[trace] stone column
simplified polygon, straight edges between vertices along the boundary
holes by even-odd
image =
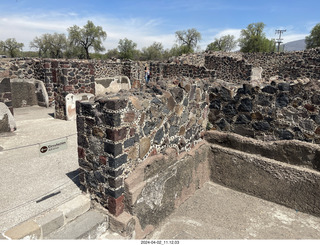
[[[117,216],[123,212],[124,206],[124,186],[123,177],[124,165],[127,161],[127,155],[123,150],[123,142],[129,132],[128,128],[122,126],[122,119],[121,117],[122,111],[127,105],[127,99],[111,99],[103,98],[93,103],[87,102],[77,102],[77,112],[78,148],[79,162],[81,174],[80,175],[80,183],[85,190],[89,191],[92,197],[109,210],[110,213]]]

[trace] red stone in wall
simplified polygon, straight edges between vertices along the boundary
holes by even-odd
[[[116,199],[112,197],[108,197],[108,209],[110,213],[116,216],[117,216],[123,212],[124,208],[124,195],[119,196],[121,197],[116,198]]]

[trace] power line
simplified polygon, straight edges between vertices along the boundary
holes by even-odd
[[[283,39],[281,37],[282,33],[286,32],[285,28],[284,30],[277,30],[276,29],[275,34],[279,34],[279,38],[275,40],[278,40],[276,42],[278,45],[277,51],[280,52],[280,44],[281,44]]]

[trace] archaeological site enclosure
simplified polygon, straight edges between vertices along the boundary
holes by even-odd
[[[15,108],[31,105],[55,106],[55,119],[76,120],[77,126],[79,171],[82,190],[90,194],[92,200],[108,210],[113,229],[127,236],[142,238],[153,231],[155,227],[206,182],[210,181],[320,217],[320,48],[298,52],[278,53],[228,53],[216,52],[188,55],[170,59],[166,62],[140,62],[113,60],[104,61],[100,60],[0,59],[0,128],[0,132],[16,130],[13,121]],[[151,80],[147,86],[144,79],[144,66],[150,67]]]

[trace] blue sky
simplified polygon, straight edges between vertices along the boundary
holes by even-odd
[[[268,38],[276,38],[275,29],[287,29],[283,36],[285,42],[302,39],[309,34],[314,25],[320,22],[320,0],[312,0],[297,1],[291,0],[230,0],[226,1],[218,0],[159,0],[155,1],[133,0],[28,0],[0,0],[0,41],[9,38],[16,38],[17,41],[25,44],[24,50],[29,50],[29,43],[37,36],[47,33],[67,33],[67,28],[74,25],[82,26],[86,24],[87,20],[92,20],[95,25],[100,25],[107,33],[107,38],[104,43],[106,50],[116,48],[120,39],[127,38],[137,43],[139,49],[150,45],[155,41],[160,42],[167,48],[171,48],[175,42],[175,31],[195,28],[202,34],[202,39],[199,45],[202,50],[216,38],[228,34],[233,34],[238,38],[241,30],[247,27],[249,23],[262,22],[266,23],[265,32]]]

